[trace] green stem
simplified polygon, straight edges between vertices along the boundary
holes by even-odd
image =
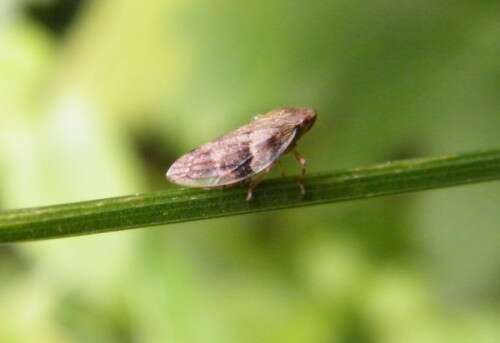
[[[256,189],[253,200],[249,202],[245,201],[246,191],[244,187],[214,190],[180,189],[83,202],[35,208],[11,210],[0,212],[0,242],[12,242],[74,236],[204,219],[248,213],[382,196],[500,179],[500,149],[492,151],[390,162],[374,166],[349,170],[310,175],[306,179],[307,194],[302,198],[295,177],[275,179],[264,182]]]

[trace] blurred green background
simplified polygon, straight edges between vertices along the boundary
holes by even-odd
[[[359,166],[394,159],[500,147],[500,1],[392,0],[276,1],[182,0],[35,1],[0,0],[0,209],[37,206],[171,188],[163,174],[176,157],[197,145],[249,121],[252,116],[282,105],[316,107],[320,115],[314,129],[303,138],[298,149],[308,158],[310,172]],[[494,183],[407,195],[266,213],[77,238],[0,246],[0,342],[498,342],[500,338],[500,186]],[[287,156],[284,167],[288,174],[299,173],[296,164]]]

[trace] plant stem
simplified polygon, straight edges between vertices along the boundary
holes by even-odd
[[[256,212],[366,198],[411,192],[500,179],[500,149],[491,151],[389,162],[369,167],[310,175],[306,179],[307,194],[302,197],[295,177],[275,179],[264,182],[255,190],[253,201],[245,202],[246,190],[244,186],[235,188],[211,190],[181,189],[162,191],[145,194],[42,207],[11,210],[0,212],[0,242],[14,242],[74,236],[204,219]]]

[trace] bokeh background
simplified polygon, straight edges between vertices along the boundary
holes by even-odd
[[[0,0],[0,209],[36,206],[167,189],[164,173],[176,156],[247,121],[254,115],[281,106],[312,106],[320,112],[315,128],[302,139],[299,151],[309,159],[309,171],[341,169],[401,158],[462,152],[500,146],[500,1],[392,0],[272,1],[186,0],[147,1],[125,0],[68,0],[38,1]],[[500,341],[500,186],[491,183],[408,195],[250,215],[68,239],[0,246],[0,342],[496,342]],[[299,171],[291,158],[285,158],[284,168],[291,174]]]

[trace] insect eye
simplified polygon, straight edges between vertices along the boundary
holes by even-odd
[[[310,116],[312,117],[308,117],[304,118],[303,122],[302,123],[302,127],[307,130],[309,130],[312,126],[314,124],[316,117],[314,116]]]

